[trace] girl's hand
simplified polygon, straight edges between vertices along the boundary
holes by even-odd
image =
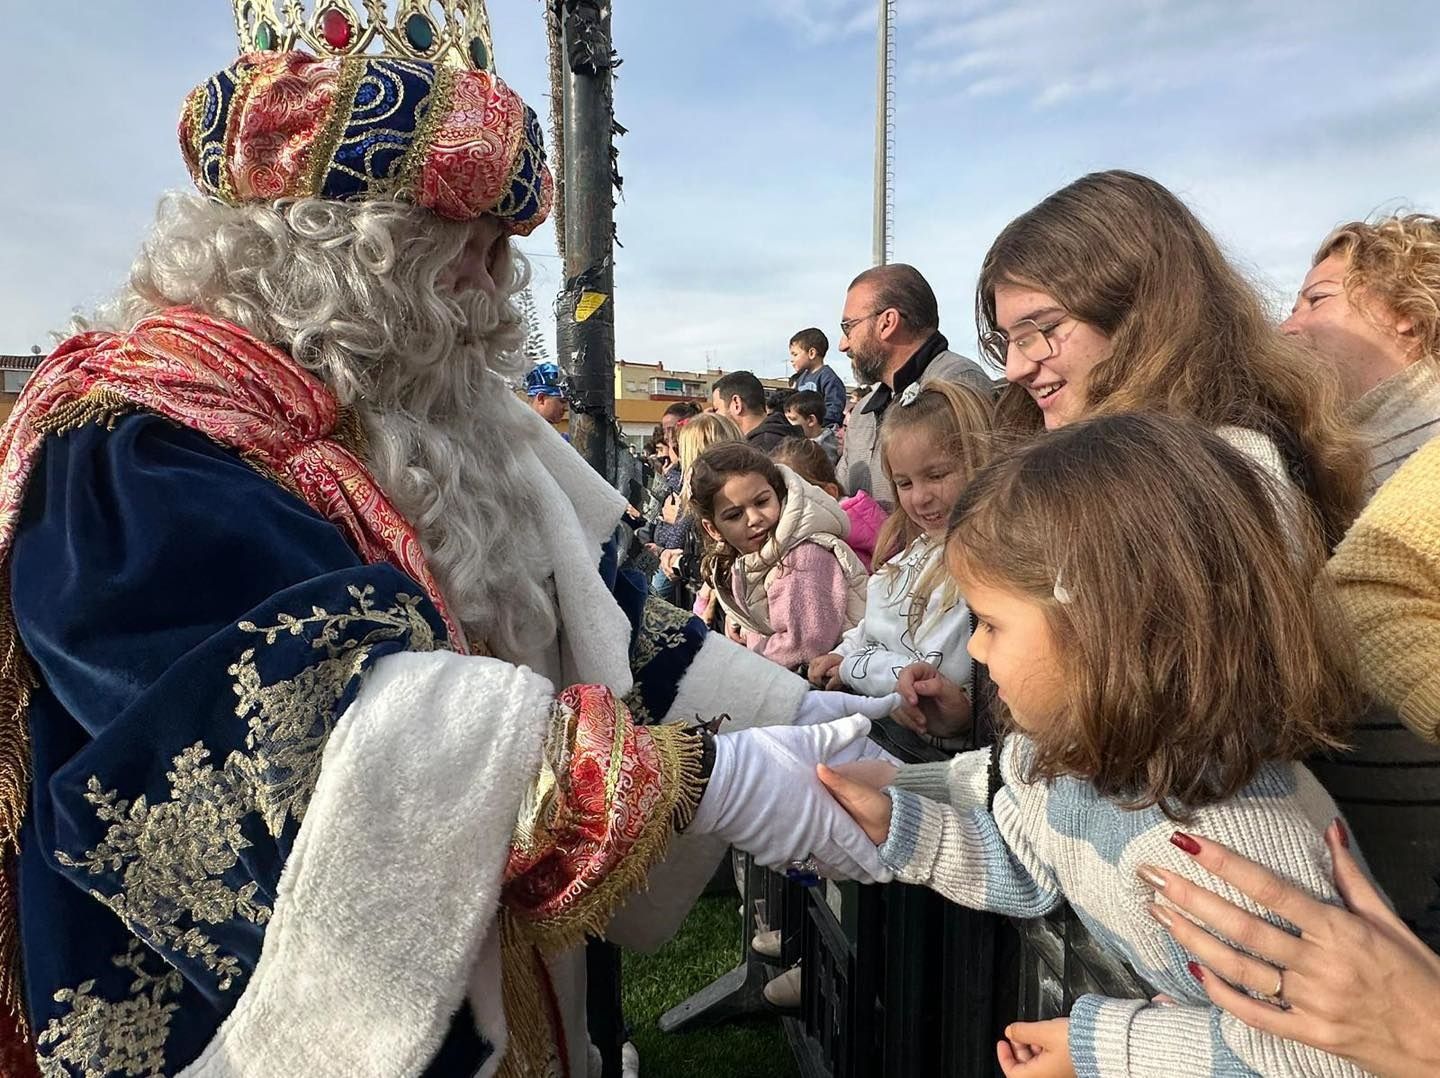
[[[662,519],[665,523],[672,524],[678,520],[681,514],[678,497],[672,495],[667,497],[663,505],[661,513]]]
[[[726,634],[727,638],[743,646],[745,645],[744,629],[738,623],[731,619],[726,618]]]
[[[883,844],[888,836],[892,812],[891,799],[878,787],[852,777],[852,769],[864,765],[857,763],[832,769],[822,764],[817,766],[817,775],[837,801],[877,846]]]
[[[1350,853],[1343,823],[1336,819],[1324,834],[1333,859],[1336,887],[1349,910],[1320,902],[1260,865],[1215,842],[1195,838],[1193,858],[1213,874],[1301,930],[1298,938],[1176,874],[1146,866],[1142,870],[1164,884],[1156,893],[1198,921],[1198,925],[1158,904],[1150,910],[1181,946],[1199,958],[1203,986],[1213,1002],[1253,1028],[1348,1058],[1364,1069],[1391,1078],[1440,1074],[1440,960],[1395,915]],[[1238,985],[1276,1001],[1257,1000],[1230,985]],[[1217,934],[1235,942],[1243,951],[1217,939]]]
[[[843,660],[840,655],[832,653],[819,656],[810,662],[808,670],[808,679],[815,687],[823,689],[832,689],[836,687],[832,682],[838,682],[838,678],[831,677],[839,668]]]
[[[1068,1018],[1058,1018],[1046,1021],[1012,1023],[1004,1029],[1006,1039],[997,1043],[997,1055],[1005,1078],[1074,1078],[1075,1074],[1068,1047]]]
[[[896,711],[894,718],[917,733],[945,738],[957,736],[969,729],[972,719],[971,703],[965,690],[941,674],[934,664],[916,661],[902,669],[897,680],[897,689],[906,705]]]

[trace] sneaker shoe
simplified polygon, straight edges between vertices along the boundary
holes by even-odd
[[[763,996],[768,1004],[778,1010],[790,1011],[798,1010],[801,1002],[801,970],[798,964],[768,982],[763,990]]]
[[[752,940],[752,949],[758,954],[766,958],[779,959],[782,951],[782,942],[780,929],[757,933]]]

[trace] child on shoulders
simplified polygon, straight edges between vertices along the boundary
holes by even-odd
[[[828,339],[821,329],[812,327],[799,331],[790,339],[789,348],[794,375],[794,388],[798,391],[814,391],[820,393],[825,403],[824,426],[837,429],[843,425],[845,418],[846,390],[842,379],[823,362],[828,349]]]

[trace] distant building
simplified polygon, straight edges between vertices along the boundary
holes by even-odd
[[[32,373],[46,357],[43,355],[28,354],[24,355],[0,355],[0,423],[8,418],[21,390]]]
[[[708,407],[711,385],[727,372],[719,369],[696,372],[667,370],[662,363],[645,363],[617,361],[615,368],[615,405],[616,417],[627,443],[638,453],[659,424],[666,409],[676,402],[689,401],[703,408]],[[766,390],[791,388],[786,378],[763,378],[759,379]],[[562,432],[568,431],[569,415],[555,427]]]
[[[616,417],[628,442],[637,450],[652,434],[667,407],[679,401],[691,401],[703,408],[708,407],[711,385],[727,372],[719,369],[696,372],[667,370],[662,362],[653,364],[618,360],[615,366],[615,389]],[[761,377],[760,381],[767,390],[791,388],[787,379]]]

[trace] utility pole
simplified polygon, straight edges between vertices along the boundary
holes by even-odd
[[[892,251],[892,224],[894,208],[894,180],[893,165],[894,143],[894,75],[895,47],[893,33],[893,0],[878,0],[877,53],[877,82],[872,249],[872,260],[875,265],[888,264]]]
[[[612,69],[616,65],[608,0],[557,0],[562,29],[561,86],[563,117],[563,239],[565,286],[556,310],[560,360],[569,382],[572,444],[592,467],[614,485],[617,481],[619,445],[615,425],[614,388],[614,307],[613,286],[614,198]]]

